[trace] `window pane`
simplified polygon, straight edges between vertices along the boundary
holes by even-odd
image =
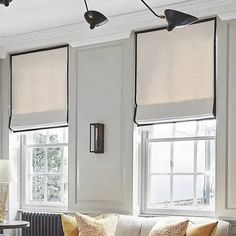
[[[57,176],[49,176],[47,179],[47,201],[50,202],[59,202],[61,201],[62,187],[62,178],[63,177],[55,175]]]
[[[67,134],[68,129],[52,129],[48,135],[48,143],[67,143],[68,141],[68,132]]]
[[[213,141],[198,141],[197,144],[197,171],[200,172],[210,171],[214,171],[214,167],[215,151],[215,141],[211,140]]]
[[[150,162],[150,169],[151,173],[155,172],[164,173],[169,173],[170,171],[170,157],[171,143],[165,142],[167,143],[159,143],[155,142],[157,143],[149,143]]]
[[[25,167],[26,175],[26,185],[25,189],[26,199],[26,204],[32,204],[45,207],[49,205],[52,206],[66,206],[68,202],[68,143],[67,145],[68,137],[68,128],[61,128],[59,129],[53,129],[41,130],[33,132],[28,132],[24,134],[26,142],[23,147],[27,155],[25,159],[26,163]]]
[[[30,145],[37,145],[50,144],[63,143],[67,143],[68,141],[68,129],[66,128],[55,128],[57,129],[52,129],[44,130],[29,132],[27,136],[27,144]]]
[[[36,144],[40,145],[45,144],[47,143],[47,139],[46,132],[39,132],[35,131],[37,132],[30,132],[28,136],[27,137],[27,143],[30,144]]]
[[[159,124],[161,125],[156,125],[152,126],[150,133],[150,137],[153,138],[168,138],[173,136],[173,124]]]
[[[199,122],[199,134],[197,135],[202,136],[215,136],[216,134],[216,120],[205,120],[207,121],[203,121]]]
[[[163,207],[167,207],[170,203],[170,176],[162,175],[155,176],[157,175],[153,176],[151,176],[151,183],[150,190],[151,190],[150,194],[151,206],[154,207],[162,206]]]
[[[48,148],[47,151],[47,156],[48,172],[51,173],[60,173],[62,171],[63,165],[62,149],[58,147],[56,148]]]
[[[214,178],[210,177],[212,176],[203,175],[199,175],[201,176],[197,176],[197,197],[196,195],[197,201],[197,206],[200,207],[206,205],[210,206],[214,205],[214,198],[215,194],[214,185]]]
[[[184,173],[193,172],[194,162],[194,142],[192,141],[180,141],[174,143],[174,172]]]
[[[43,201],[45,196],[45,185],[46,177],[44,176],[33,176],[32,181],[32,196],[33,200],[38,201]]]
[[[173,187],[174,185],[173,196],[174,202],[174,206],[192,206],[193,204],[193,198],[194,200],[193,193],[194,186],[193,183],[194,178],[193,176],[185,175],[181,175],[179,176],[174,176]]]
[[[196,121],[193,121],[189,122],[184,122],[176,123],[175,130],[175,137],[192,137],[196,136]]]
[[[147,206],[150,208],[164,208],[185,209],[186,207],[192,209],[200,209],[211,210],[214,205],[215,197],[215,135],[216,123],[214,119],[209,121],[201,121],[181,122],[165,124],[159,124],[139,129],[148,132],[147,140],[148,146],[147,151],[145,155],[149,157],[146,160],[145,171],[148,175],[148,179],[144,181],[148,183],[148,199]]]
[[[33,172],[36,173],[44,173],[45,171],[45,153],[44,148],[33,148],[32,151],[32,162]]]

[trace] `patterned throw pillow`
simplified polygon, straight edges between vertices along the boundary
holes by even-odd
[[[91,217],[79,214],[76,214],[76,217],[78,225],[79,235],[77,236],[115,236],[115,233],[118,221],[118,216],[111,216],[104,219],[96,220],[98,219],[91,218]]]
[[[187,220],[185,221],[167,225],[159,222],[154,225],[150,233],[149,232],[149,236],[185,236],[189,221]]]
[[[186,235],[187,236],[211,236],[215,235],[215,230],[218,223],[219,222],[213,222],[213,223],[198,225],[196,225],[190,224],[187,230]]]

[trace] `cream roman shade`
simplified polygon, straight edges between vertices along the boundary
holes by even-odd
[[[68,47],[65,46],[55,48],[11,55],[12,90],[11,93],[11,108],[10,129],[14,131],[22,131],[65,126],[67,125],[67,104],[68,100],[67,96],[68,82]]]
[[[144,124],[168,122],[182,120],[211,118],[214,116],[215,90],[215,19],[212,19],[170,32],[166,30],[156,30],[140,32],[136,34],[136,101],[136,123],[141,125]]]

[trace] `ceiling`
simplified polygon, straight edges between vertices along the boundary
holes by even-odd
[[[83,15],[85,11],[85,8],[83,0],[13,0],[7,8],[0,4],[0,37],[7,37],[15,35],[38,31],[65,25],[77,23],[84,21]],[[145,8],[140,0],[88,0],[88,4],[91,9],[99,10],[107,16],[119,15],[136,11],[144,10]],[[194,2],[194,0],[146,0],[153,7],[160,7],[167,6],[174,3]]]
[[[153,27],[159,27],[165,25],[166,21],[157,18],[144,6],[140,0],[87,0],[90,9],[100,11],[108,17],[109,21],[108,23],[91,31],[83,16],[85,11],[84,0],[12,0],[9,7],[0,6],[0,58],[6,57],[9,53],[38,48],[63,44],[69,44],[73,47],[82,47],[90,45],[129,38],[134,31],[146,29]],[[215,16],[219,16],[220,20],[227,20],[236,19],[236,0],[145,0],[157,13],[162,14],[165,9],[169,8],[178,10],[195,15],[200,18]],[[236,23],[236,20],[230,23]]]

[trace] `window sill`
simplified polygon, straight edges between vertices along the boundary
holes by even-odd
[[[20,210],[19,208],[18,212],[30,211],[35,212],[57,213],[68,213],[68,207],[60,206],[48,206],[44,205],[46,206],[29,205],[27,205],[23,206]]]

